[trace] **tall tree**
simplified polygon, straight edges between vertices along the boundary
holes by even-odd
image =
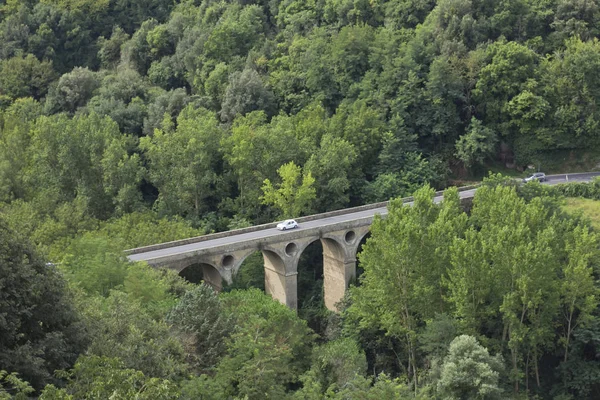
[[[310,171],[302,173],[302,168],[291,162],[281,166],[278,171],[282,181],[278,188],[274,187],[270,180],[266,179],[262,188],[264,194],[262,200],[264,204],[273,205],[281,211],[282,218],[290,218],[312,210],[312,203],[315,199],[316,195],[316,191],[313,186],[315,181]]]
[[[168,214],[176,214],[198,218],[208,209],[210,199],[215,196],[215,185],[218,179],[217,173],[220,161],[219,146],[222,132],[213,113],[205,109],[195,109],[190,105],[183,110],[177,119],[177,126],[175,130],[169,122],[162,130],[156,130],[152,136],[143,137],[140,141],[140,147],[144,150],[149,161],[149,173],[151,181],[159,190],[159,197],[157,201],[157,206],[159,210]]]
[[[69,119],[64,115],[38,118],[32,130],[31,135],[30,155],[25,176],[28,182],[27,199],[36,198],[51,211],[59,203],[81,197],[86,199],[91,214],[98,217],[109,217],[115,210],[126,212],[135,208],[141,198],[138,188],[143,172],[141,168],[139,155],[129,153],[133,143],[130,138],[121,134],[116,123],[107,117],[101,117],[93,113]]]
[[[500,355],[492,357],[486,348],[480,345],[474,337],[463,335],[454,339],[450,345],[449,353],[444,360],[440,379],[437,384],[437,388],[440,395],[448,399],[479,400],[490,400],[502,398],[502,390],[499,386],[499,379],[502,368],[502,359]]]
[[[55,370],[69,368],[84,349],[87,341],[80,319],[73,306],[73,301],[67,289],[65,282],[55,266],[47,264],[30,246],[26,241],[8,228],[4,220],[0,219],[0,315],[4,316],[0,320],[0,364],[4,370],[19,373],[20,377],[32,384],[34,388],[39,389],[51,381],[51,377]]]
[[[594,311],[598,308],[600,292],[593,279],[594,266],[598,264],[598,239],[596,234],[589,232],[587,227],[578,226],[573,230],[566,242],[566,250],[568,257],[568,262],[563,265],[562,272],[563,276],[560,286],[562,315],[564,319],[563,324],[564,333],[561,339],[565,349],[564,356],[564,362],[568,361],[570,343],[574,330],[579,326],[584,326],[592,320]]]
[[[188,343],[192,349],[189,353],[190,363],[201,371],[209,371],[214,368],[225,353],[225,342],[230,333],[234,328],[231,314],[225,311],[220,298],[209,285],[202,284],[186,292],[169,313],[167,319],[173,326],[176,332],[184,337],[183,343]]]
[[[415,192],[413,207],[408,207],[399,199],[389,202],[387,219],[376,218],[371,228],[372,236],[363,247],[363,252],[359,254],[359,259],[364,272],[361,279],[362,285],[353,290],[353,303],[349,309],[350,314],[355,314],[360,321],[361,326],[374,326],[384,330],[386,334],[404,342],[407,357],[405,370],[414,387],[418,386],[418,369],[416,336],[419,324],[425,319],[433,317],[436,311],[443,311],[444,303],[444,296],[441,290],[440,279],[448,262],[449,253],[437,251],[448,245],[450,241],[464,229],[465,217],[459,208],[458,193],[450,191],[446,193],[448,202],[444,205],[440,206],[433,203],[434,190],[426,187]]]

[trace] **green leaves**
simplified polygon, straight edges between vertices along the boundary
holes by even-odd
[[[159,190],[159,198],[157,204],[158,210],[169,215],[180,215],[198,218],[207,208],[207,199],[214,195],[214,187],[217,181],[216,168],[219,162],[219,145],[222,133],[214,114],[205,109],[196,109],[190,105],[183,110],[177,120],[177,127],[174,131],[156,130],[152,136],[148,136],[140,140],[140,146],[146,153],[149,160],[149,174],[151,180]]]
[[[483,126],[482,122],[473,117],[466,134],[460,137],[456,144],[456,156],[468,167],[474,164],[480,164],[484,162],[486,158],[492,154],[495,149],[497,138],[495,132],[491,129]]]
[[[234,328],[232,316],[224,307],[221,300],[211,287],[202,284],[188,291],[181,297],[179,301],[170,311],[167,320],[173,325],[176,332],[183,337],[183,342],[192,347],[190,363],[201,372],[209,372],[215,368],[220,359],[224,356],[226,348],[225,343]]]
[[[168,380],[150,377],[138,370],[128,368],[117,358],[90,356],[84,356],[79,359],[72,372],[66,374],[69,379],[66,389],[58,389],[52,385],[45,388],[40,399],[51,400],[85,399],[110,398],[122,400],[135,398],[141,400],[174,400],[180,397],[179,391],[176,384]]]
[[[117,206],[123,211],[130,211],[138,202],[137,186],[142,178],[139,156],[129,154],[130,140],[119,132],[117,125],[109,118],[92,114],[88,116],[78,116],[71,120],[63,115],[39,118],[31,129],[30,156],[24,178],[27,185],[27,198],[40,198],[48,207],[44,211],[51,211],[59,203],[72,200],[77,196],[86,197],[90,213],[99,217],[109,216]]]
[[[282,398],[287,390],[288,385],[296,382],[301,371],[308,367],[310,348],[315,337],[304,321],[298,318],[292,310],[255,289],[243,291],[235,291],[222,295],[226,310],[235,314],[236,328],[227,341],[227,353],[219,364],[215,378],[225,396],[246,396],[250,399],[267,398]]]
[[[299,216],[311,209],[311,204],[314,200],[316,196],[316,192],[313,186],[315,181],[310,172],[301,174],[301,168],[291,162],[281,166],[278,171],[282,181],[277,189],[273,186],[269,179],[266,179],[262,188],[264,194],[262,197],[263,204],[272,205],[279,209],[283,218],[290,218]]]
[[[443,398],[471,400],[479,399],[483,400],[502,399],[502,390],[499,386],[499,374],[502,370],[502,357],[498,355],[494,357],[488,354],[488,350],[480,345],[474,337],[463,335],[453,340],[449,349],[449,353],[444,360],[441,372],[441,377],[437,385],[438,392]]]
[[[67,291],[65,282],[54,266],[46,264],[29,246],[23,239],[7,228],[4,221],[0,219],[0,316],[0,365],[8,371],[19,373],[22,379],[29,382],[37,389],[43,387],[49,380],[54,370],[70,367],[78,355],[85,347],[86,337]]]
[[[14,99],[22,97],[32,97],[39,99],[45,95],[51,82],[56,78],[56,73],[53,68],[52,63],[47,61],[39,61],[32,53],[25,56],[17,56],[9,59],[5,59],[0,62],[0,93]]]

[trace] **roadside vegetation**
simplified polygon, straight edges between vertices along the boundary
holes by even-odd
[[[600,110],[600,5],[599,1],[385,0],[243,0],[11,0],[0,3],[0,398],[84,399],[88,398],[191,399],[383,399],[478,399],[513,398],[592,399],[600,390],[600,325],[598,305],[598,240],[595,221],[571,212],[576,208],[593,209],[586,201],[563,198],[600,199],[600,182],[544,187],[534,183],[519,187],[512,179],[492,175],[478,192],[469,215],[462,211],[453,188],[442,205],[432,204],[431,191],[478,180],[490,170],[517,177],[530,167],[547,173],[598,169]],[[124,249],[401,197],[415,193],[417,205],[408,209],[393,201],[389,219],[376,221],[359,257],[361,275],[344,300],[338,315],[323,309],[321,260],[318,247],[309,248],[299,268],[299,314],[265,296],[260,253],[248,259],[236,281],[220,295],[173,274],[124,261]]]

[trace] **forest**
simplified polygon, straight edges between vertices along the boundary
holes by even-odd
[[[576,157],[600,146],[600,2],[595,0],[0,0],[0,398],[85,399],[357,399],[595,399],[600,391],[599,237],[588,219],[565,210],[564,197],[600,198],[600,182],[550,188],[489,175],[467,213],[460,205],[453,184],[478,179],[492,166],[510,174],[531,165],[544,167],[560,151]],[[393,200],[388,218],[376,221],[359,255],[359,274],[336,314],[324,310],[319,247],[310,247],[300,265],[298,314],[266,297],[260,253],[245,261],[235,282],[219,294],[174,274],[124,260],[125,249],[412,195],[417,203],[410,209]],[[448,188],[443,204],[432,203],[433,189]]]

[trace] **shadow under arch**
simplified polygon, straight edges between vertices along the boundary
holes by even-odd
[[[244,258],[234,272],[232,278],[232,283],[224,286],[223,291],[229,291],[239,289],[244,289],[257,288],[264,291],[265,289],[265,281],[264,260],[262,250],[257,250],[244,257]]]
[[[364,272],[364,268],[361,266],[359,254],[363,251],[363,247],[371,236],[371,232],[369,231],[364,235],[363,235],[358,244],[356,254],[356,260],[357,258],[356,267],[356,274],[355,278],[350,283],[356,286],[360,286],[360,278]]]
[[[323,239],[316,238],[303,248],[299,256],[297,268],[298,276],[297,280],[298,310],[298,314],[301,318],[306,320],[308,324],[315,332],[320,333],[324,332],[324,320],[323,315],[325,315],[324,292],[323,260],[324,252]]]
[[[206,263],[195,263],[187,266],[179,271],[179,276],[192,283],[199,284],[203,281],[207,284],[213,287],[214,291],[221,291],[223,287],[223,280],[221,275],[215,267]]]

